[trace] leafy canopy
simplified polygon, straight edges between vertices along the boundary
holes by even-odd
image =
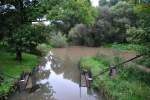
[[[92,5],[90,5],[88,0],[61,0],[59,3],[51,8],[48,13],[48,19],[56,21],[59,20],[66,22],[66,21],[74,24],[75,23],[80,23],[89,24],[93,23],[96,15],[94,10],[95,9],[90,6]]]

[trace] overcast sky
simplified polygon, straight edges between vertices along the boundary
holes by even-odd
[[[92,5],[94,6],[98,6],[99,4],[99,0],[91,0]]]

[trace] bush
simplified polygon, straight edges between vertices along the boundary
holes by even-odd
[[[144,35],[145,31],[141,28],[139,28],[127,26],[128,28],[126,32],[126,33],[128,36],[128,41],[130,42],[134,42],[135,43],[139,42],[139,40],[142,36],[143,33]],[[140,40],[140,42],[141,42],[141,41]]]
[[[52,48],[50,44],[46,44],[42,43],[44,44],[39,44],[37,47],[37,51],[38,51],[42,54],[40,55],[44,55],[47,54],[50,49]]]
[[[83,24],[78,24],[70,30],[69,34],[69,38],[74,44],[78,44],[83,45],[85,44],[85,40],[88,34],[88,30],[86,26]]]
[[[54,34],[51,38],[50,42],[53,47],[58,47],[59,48],[67,46],[67,40],[66,36],[59,32],[56,34]]]

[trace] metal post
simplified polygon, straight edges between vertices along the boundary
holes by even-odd
[[[110,70],[109,74],[111,78],[114,78],[115,77],[117,73],[116,68],[115,66],[110,66]]]

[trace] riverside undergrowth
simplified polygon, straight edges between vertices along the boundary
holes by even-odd
[[[109,75],[109,71],[103,74],[99,75],[98,74],[109,67],[109,65],[121,62],[121,59],[117,57],[112,58],[108,57],[100,56],[96,56],[98,57],[85,57],[80,60],[80,65],[83,70],[86,70],[91,69],[93,76],[97,76],[92,78],[94,78],[92,85],[93,88],[103,92],[103,93],[107,99],[118,100],[149,100],[150,98],[150,84],[149,79],[150,81],[149,74],[143,72],[138,69],[133,65],[118,66],[117,69],[117,74],[115,78],[111,79]]]

